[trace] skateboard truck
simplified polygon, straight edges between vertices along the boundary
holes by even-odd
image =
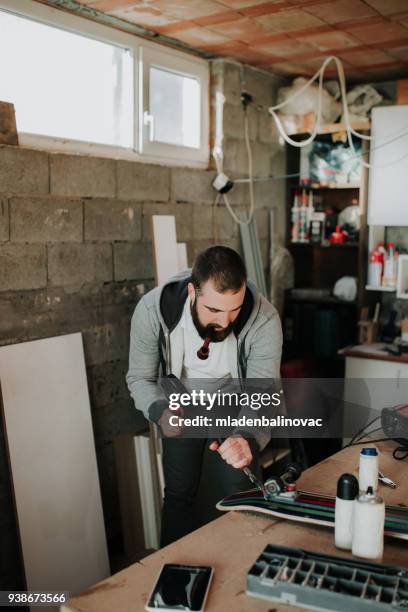
[[[265,489],[266,495],[263,490],[265,500],[271,500],[277,497],[283,497],[286,499],[296,499],[296,480],[301,476],[301,470],[297,464],[293,463],[289,463],[286,467],[284,473],[279,477],[269,479],[264,483],[263,488]]]

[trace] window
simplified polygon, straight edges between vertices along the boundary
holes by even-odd
[[[206,65],[198,65],[188,59],[178,56],[170,56],[161,50],[151,49],[143,49],[142,64],[143,64],[141,88],[143,93],[141,103],[143,107],[140,130],[140,146],[142,151],[151,155],[168,156],[172,150],[182,159],[202,159],[202,146],[206,141],[208,132],[207,107],[204,102],[208,97],[208,70]]]
[[[130,50],[125,49],[4,12],[0,12],[0,57],[4,58],[0,67],[0,100],[14,103],[19,131],[61,138],[127,147],[131,147],[133,124],[132,116],[133,62]],[[35,41],[22,52],[22,41]]]
[[[18,132],[22,144],[48,146],[64,150],[112,155],[129,159],[147,158],[147,160],[204,166],[208,160],[208,63],[204,60],[158,45],[84,19],[26,0],[19,0],[17,9],[14,0],[0,0],[0,76],[0,100],[12,102],[15,106]]]

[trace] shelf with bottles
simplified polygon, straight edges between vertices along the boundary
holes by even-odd
[[[290,229],[290,245],[303,245],[316,246],[324,248],[335,247],[359,246],[359,233],[360,211],[357,198],[349,200],[343,198],[339,201],[337,197],[332,201],[328,201],[319,194],[317,195],[312,187],[301,186],[292,191],[293,204],[290,211],[291,224]]]
[[[398,246],[394,241],[387,240],[386,226],[369,226],[368,261],[366,290],[387,293],[396,293],[397,299],[408,299],[408,274],[407,263],[408,255],[401,254],[405,251]]]

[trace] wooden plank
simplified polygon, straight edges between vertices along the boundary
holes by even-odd
[[[145,549],[145,545],[142,520],[142,512],[140,500],[140,493],[138,484],[137,469],[135,458],[134,436],[128,434],[115,437],[113,441],[114,449],[121,518],[122,531],[125,554],[129,563],[135,562],[140,556]]]
[[[188,267],[187,252],[187,247],[186,243],[177,243],[178,259],[178,271],[182,271],[187,269]]]
[[[154,257],[156,284],[159,286],[166,282],[179,271],[179,258],[177,245],[176,232],[175,217],[171,215],[152,215]]]
[[[18,135],[16,126],[15,111],[13,103],[1,102],[0,100],[0,144],[17,145],[19,144],[18,139]]]
[[[81,333],[0,347],[0,378],[4,420],[27,589],[32,591],[65,590],[76,593],[110,574],[91,418]],[[49,607],[35,607],[35,611],[42,609],[50,611]]]
[[[402,79],[397,81],[397,99],[396,103],[399,104],[408,104],[408,79]]]
[[[346,125],[343,123],[332,123],[320,126],[320,127],[317,133],[318,135],[323,134],[331,134],[346,131]],[[362,119],[358,121],[351,122],[351,127],[356,131],[366,131],[370,130],[371,126],[369,119]],[[310,132],[306,131],[303,127],[301,128],[289,133],[289,135],[304,134],[309,134]]]
[[[206,611],[232,610],[239,612],[264,612],[272,607],[267,602],[251,598],[245,595],[246,573],[267,543],[311,550],[350,558],[351,554],[334,547],[333,530],[325,527],[311,526],[235,512],[230,512],[171,545],[143,559],[143,564],[133,565],[77,597],[70,599],[67,605],[61,608],[62,612],[109,612],[113,609],[119,609],[123,612],[131,612],[144,609],[145,602],[162,565],[166,563],[182,563],[214,566],[214,583],[210,590]],[[331,491],[335,485],[331,465],[342,473],[353,469],[358,457],[359,447],[352,447],[335,455],[304,472],[302,483],[303,488],[312,486],[318,489]],[[386,500],[389,504],[392,496],[405,504],[408,494],[408,464],[394,461],[390,453],[396,444],[390,443],[381,446],[384,473],[391,476],[394,469],[399,472],[398,481],[402,484],[394,491],[381,486],[381,494],[385,493]],[[408,566],[405,542],[386,539],[383,562],[387,564]],[[273,603],[273,609],[277,612],[296,612],[300,608]]]

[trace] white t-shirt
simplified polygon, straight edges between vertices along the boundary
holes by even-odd
[[[204,341],[199,334],[195,326],[191,315],[190,306],[190,298],[188,297],[186,301],[180,323],[184,330],[184,359],[182,373],[182,378],[210,378],[214,379],[229,378],[231,376],[228,356],[236,341],[232,331],[225,340],[219,342],[211,342],[209,346],[209,356],[206,360],[202,360],[197,357],[197,352],[202,346]]]

